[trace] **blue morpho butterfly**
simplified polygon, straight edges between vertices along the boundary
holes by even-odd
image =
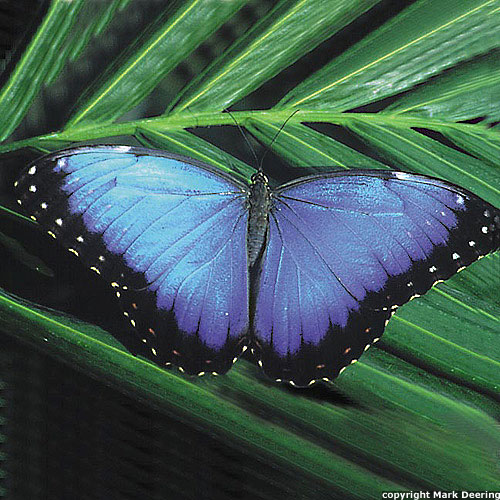
[[[229,175],[196,160],[154,150],[123,146],[95,146],[70,148],[44,157],[29,166],[16,184],[20,205],[46,230],[113,286],[127,316],[159,363],[174,364],[190,374],[228,371],[241,352],[250,346],[267,376],[303,387],[317,380],[334,378],[382,335],[384,327],[396,308],[500,246],[500,211],[466,190],[437,179],[395,171],[353,170],[299,178],[272,191],[263,172],[258,171],[247,185]]]

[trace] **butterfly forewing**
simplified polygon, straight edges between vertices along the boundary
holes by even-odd
[[[273,195],[267,248],[263,257],[253,322],[264,371],[273,378],[291,381],[298,385],[305,385],[317,379],[334,378],[343,368],[357,359],[367,347],[380,337],[388,319],[397,307],[417,295],[423,294],[437,281],[446,279],[481,256],[499,248],[500,213],[497,209],[466,191],[445,182],[417,175],[380,171],[352,171],[312,177],[293,182],[281,188]]]
[[[101,146],[69,149],[43,158],[27,168],[17,185],[20,203],[46,230],[113,286],[122,303],[126,315],[158,362],[175,364],[190,373],[227,371],[243,346],[248,327],[248,287],[246,249],[247,218],[245,186],[203,164],[177,156],[167,155],[137,148]]]

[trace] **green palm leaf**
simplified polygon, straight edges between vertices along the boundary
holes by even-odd
[[[101,123],[114,120],[143,100],[169,72],[215,30],[240,8],[245,4],[246,0],[223,2],[216,0],[193,0],[184,3],[180,9],[172,15],[169,6],[158,22],[159,27],[145,40],[140,39],[130,50],[130,54],[117,70],[106,76],[101,87],[82,104],[67,124],[68,128],[94,121]]]
[[[376,3],[376,0],[282,0],[275,8],[220,57],[216,60],[196,79],[187,87],[175,109],[180,111],[189,108],[193,110],[223,110],[258,87],[339,30]]]
[[[124,51],[94,74],[72,112],[61,106],[58,112],[69,117],[60,130],[25,137],[15,130],[26,114],[34,119],[41,90],[56,85],[69,66],[90,57],[94,45],[105,44],[108,33],[135,6],[124,1],[100,2],[95,10],[86,3],[54,1],[39,28],[0,92],[2,154],[30,148],[49,152],[75,141],[103,142],[127,140],[200,159],[248,180],[255,168],[201,137],[208,126],[216,143],[224,144],[226,127],[238,123],[292,166],[319,169],[395,167],[448,179],[499,205],[499,126],[487,128],[499,118],[500,9],[494,0],[417,0],[374,30],[314,71],[303,67],[295,86],[281,76],[326,52],[356,23],[370,23],[383,2],[363,1],[281,0],[229,44],[218,42],[224,29],[244,23],[243,8],[256,5],[249,1],[185,0],[164,8]],[[272,487],[291,498],[381,498],[382,491],[440,489],[498,490],[499,411],[500,363],[498,278],[500,257],[492,254],[399,310],[389,324],[383,339],[325,390],[348,397],[350,404],[342,405],[335,399],[316,401],[310,392],[292,391],[259,378],[258,368],[241,359],[226,376],[194,379],[159,368],[144,358],[132,356],[109,333],[94,325],[37,304],[44,303],[43,293],[29,301],[17,296],[19,288],[0,276],[0,330],[189,425],[215,436],[219,441],[279,470]],[[41,278],[52,274],[25,241],[35,238],[33,224],[16,212],[10,192],[0,200],[0,243],[6,251],[6,265],[21,261]],[[194,68],[195,76],[172,96],[171,87],[179,88],[179,64]],[[275,104],[264,111],[258,100],[258,90],[269,88]],[[203,45],[216,48],[202,71],[198,63]],[[274,498],[262,488],[248,489],[255,497]],[[221,110],[232,103],[240,108],[230,116]],[[256,479],[253,485],[272,481],[268,477]]]

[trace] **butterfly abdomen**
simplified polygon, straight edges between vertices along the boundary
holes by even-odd
[[[248,267],[251,268],[255,263],[260,255],[265,244],[269,223],[269,211],[271,202],[270,193],[266,177],[260,172],[253,177],[248,197],[249,214],[247,238],[247,245]]]

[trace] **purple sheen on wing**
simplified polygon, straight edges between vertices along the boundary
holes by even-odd
[[[346,219],[345,214],[302,202],[287,200],[286,205],[276,201],[275,206],[279,209],[278,216],[280,227],[286,219],[288,224],[294,227],[296,232],[302,234],[303,240],[314,246],[319,257],[325,263],[325,272],[335,275],[337,279],[349,294],[358,300],[362,300],[368,291],[387,278],[386,272],[371,250],[360,244],[360,240],[349,226],[345,225]],[[351,214],[346,221],[354,226],[360,214]]]
[[[371,247],[366,245],[359,235],[359,225],[361,220],[367,216],[357,213],[346,213],[330,210],[301,202],[295,202],[288,199],[287,204],[289,208],[283,208],[280,214],[289,220],[293,220],[293,224],[301,231],[308,240],[314,242],[322,258],[330,269],[330,273],[334,272],[346,289],[358,300],[362,300],[368,291],[380,289],[380,283],[384,283],[387,278],[387,274],[378,257]]]
[[[276,271],[276,283],[274,291],[273,306],[273,339],[275,339],[275,345],[278,351],[283,352],[289,351],[294,352],[299,349],[300,345],[301,320],[300,315],[300,301],[298,293],[289,293],[292,291],[298,291],[298,275],[297,268],[291,264],[287,249],[282,257],[279,261]]]
[[[402,199],[408,198],[413,199],[417,198],[423,194],[425,194],[441,204],[453,210],[464,210],[465,206],[464,202],[467,195],[462,194],[450,188],[450,185],[436,179],[420,179],[416,180],[411,174],[406,174],[402,179],[400,173],[393,178],[386,181],[391,190],[400,195]],[[433,201],[428,199],[428,206],[431,210],[434,205]]]
[[[296,353],[302,342],[318,344],[327,333],[330,324],[345,328],[350,314],[358,310],[368,292],[376,293],[383,290],[390,276],[402,275],[411,269],[413,262],[426,260],[436,246],[446,245],[451,229],[457,225],[457,218],[453,211],[463,209],[464,197],[444,183],[397,172],[393,177],[378,177],[374,175],[337,175],[308,180],[280,189],[274,197],[267,249],[263,258],[261,280],[259,284],[254,322],[258,338],[272,345],[280,356]]]
[[[357,302],[344,288],[340,282],[332,273],[313,245],[285,219],[280,217],[278,226],[273,216],[270,221],[268,245],[263,260],[254,323],[257,336],[265,342],[272,343],[275,349],[282,355],[299,350],[302,335],[305,342],[318,343],[324,336],[330,323],[342,326],[346,324],[350,310],[357,308]]]
[[[430,241],[432,245],[430,248],[440,245],[445,245],[449,236],[449,229],[439,221],[435,215],[431,213],[423,211],[422,206],[412,203],[408,203],[408,207],[407,212],[408,216],[414,224],[422,230]]]
[[[304,342],[314,344],[318,344],[323,337],[330,324],[330,316],[323,313],[325,307],[329,305],[324,303],[325,299],[319,301],[316,288],[310,278],[301,273],[301,278],[298,284],[297,292],[300,302],[300,308],[298,312],[302,322],[302,328],[301,332]],[[346,304],[343,313],[345,317],[338,316],[337,324],[342,324],[347,321],[348,311],[348,307]],[[351,306],[356,309],[358,305],[353,302]],[[342,314],[342,311],[337,311],[338,315]],[[330,310],[333,305],[330,304]]]
[[[388,274],[392,275],[407,271],[413,261],[425,259],[436,245],[445,245],[448,239],[449,230],[456,225],[457,219],[450,207],[454,209],[463,209],[464,196],[450,189],[449,185],[436,180],[423,179],[409,174],[397,173],[394,177],[387,179],[370,176],[348,175],[343,178],[337,176],[326,180],[322,178],[308,182],[300,183],[282,191],[282,196],[299,199],[310,204],[320,202],[327,212],[325,218],[328,227],[328,217],[350,222],[346,229],[356,232],[383,265]],[[392,252],[398,262],[387,263],[388,257]],[[377,253],[375,249],[378,245],[386,247],[384,251]],[[296,202],[287,199],[286,202],[295,208]],[[350,241],[350,248],[356,246]],[[375,226],[370,228],[370,220]]]

